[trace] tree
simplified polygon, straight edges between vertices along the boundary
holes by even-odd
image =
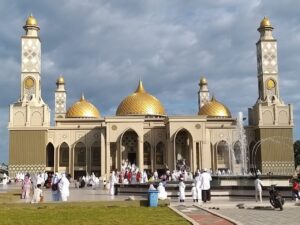
[[[300,165],[300,140],[297,140],[294,144],[294,155],[295,163],[295,167],[297,167],[297,165]]]

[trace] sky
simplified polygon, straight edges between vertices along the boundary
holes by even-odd
[[[103,117],[114,115],[119,103],[136,89],[139,79],[142,78],[145,89],[160,100],[164,106],[168,115],[196,115],[198,111],[197,95],[200,76],[207,78],[210,91],[216,98],[228,107],[235,118],[241,110],[247,118],[249,107],[253,106],[258,98],[257,81],[256,50],[255,44],[259,38],[258,27],[264,16],[268,16],[274,28],[273,35],[278,42],[279,85],[280,95],[284,102],[292,104],[294,108],[294,140],[300,139],[300,93],[298,88],[300,84],[299,74],[300,70],[300,1],[294,0],[279,1],[263,0],[240,1],[236,0],[142,0],[85,0],[46,1],[40,0],[21,1],[1,0],[0,5],[0,87],[1,91],[0,100],[0,162],[8,163],[8,124],[9,106],[20,98],[20,80],[21,38],[24,33],[23,26],[28,16],[32,13],[37,20],[40,27],[40,36],[42,43],[42,69],[41,76],[43,100],[50,106],[53,120],[55,83],[60,74],[64,76],[66,84],[68,108],[84,94],[85,98],[96,106]]]

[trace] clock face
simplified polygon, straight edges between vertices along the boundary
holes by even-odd
[[[29,78],[31,77],[25,79],[27,80],[24,81],[25,85],[25,88],[28,89],[32,88],[34,86],[34,82],[33,78]]]
[[[266,85],[268,89],[273,89],[274,88],[276,84],[274,80],[273,79],[269,79],[268,81],[267,79]]]

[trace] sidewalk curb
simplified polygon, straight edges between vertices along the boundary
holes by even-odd
[[[216,212],[200,206],[198,205],[192,205],[194,206],[210,213],[214,215],[222,218],[236,225],[243,225],[242,223],[233,219],[223,215]]]
[[[186,219],[188,221],[193,225],[199,225],[196,221],[186,215],[175,208],[173,206],[169,205],[168,207],[178,214],[182,217]]]

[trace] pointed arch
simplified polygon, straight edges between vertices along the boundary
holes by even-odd
[[[62,167],[68,167],[69,165],[69,145],[65,142],[64,142],[60,145],[59,150],[59,166]]]
[[[177,131],[174,135],[174,144],[175,158],[176,164],[182,164],[188,166],[186,167],[191,167],[192,163],[192,157],[193,139],[191,133],[186,129],[184,128],[182,128],[178,130]]]
[[[50,142],[49,142],[46,147],[46,167],[54,167],[54,145]]]
[[[233,146],[234,154],[234,160],[236,164],[241,164],[242,158],[241,146],[241,142],[240,141],[236,141]]]

